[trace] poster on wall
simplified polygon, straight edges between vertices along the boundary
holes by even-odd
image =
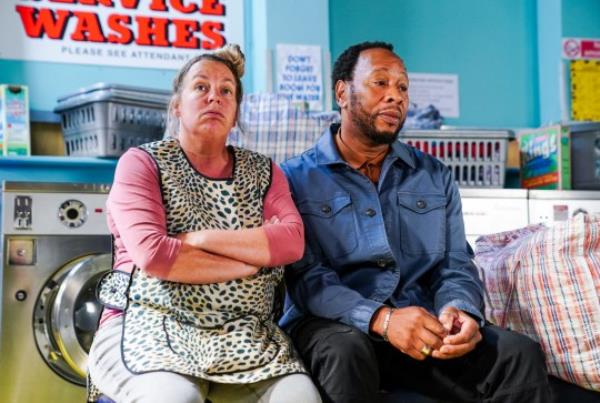
[[[570,108],[570,118],[575,121],[596,121],[600,120],[600,38],[563,38],[562,43],[562,55],[566,69],[564,69],[563,84],[567,89],[565,92],[569,98]]]
[[[306,104],[310,110],[319,111],[323,110],[323,92],[322,69],[321,46],[301,45],[277,44],[276,49],[276,85],[275,92],[288,97],[292,102],[300,104]]]
[[[450,74],[410,73],[409,73],[409,94],[410,102],[416,104],[418,108],[423,108],[432,105],[437,109],[444,118],[459,118],[459,94],[458,75]]]
[[[573,60],[570,64],[571,102],[571,118],[576,121],[600,121],[600,60]]]
[[[177,69],[187,60],[195,55],[222,47],[225,43],[238,43],[243,49],[244,37],[243,1],[234,0],[6,0],[0,0],[0,59],[6,59],[166,69]]]

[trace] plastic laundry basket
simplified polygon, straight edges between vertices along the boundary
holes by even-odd
[[[167,108],[171,93],[167,91],[111,84],[100,83],[84,88],[77,92],[60,98],[54,111],[61,114],[61,125],[65,142],[66,154],[74,156],[117,157],[122,154],[130,147],[161,139],[166,126]]]
[[[505,171],[508,141],[514,138],[514,132],[507,130],[411,130],[400,133],[400,140],[439,159],[449,167],[459,185],[463,187],[482,187],[503,188],[505,180]]]

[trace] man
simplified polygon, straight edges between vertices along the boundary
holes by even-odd
[[[326,131],[314,147],[283,165],[305,225],[306,249],[302,260],[287,269],[286,278],[289,295],[282,324],[290,333],[301,355],[320,388],[325,402],[374,402],[380,388],[407,387],[436,398],[464,402],[548,402],[550,398],[544,358],[538,344],[524,336],[485,324],[482,313],[482,286],[471,260],[472,252],[465,239],[458,189],[448,169],[439,161],[396,140],[407,114],[409,79],[402,59],[394,53],[391,44],[366,42],[347,48],[336,61],[333,73],[334,93],[341,112],[341,125],[334,125]]]

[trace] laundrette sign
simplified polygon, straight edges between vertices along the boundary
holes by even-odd
[[[11,59],[156,68],[178,68],[189,58],[199,53],[217,49],[228,43],[239,43],[243,48],[243,1],[237,0],[0,0],[0,59]]]

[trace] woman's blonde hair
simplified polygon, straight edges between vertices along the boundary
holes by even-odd
[[[234,76],[236,89],[236,98],[237,110],[236,115],[239,115],[240,106],[243,96],[243,89],[241,81],[245,68],[245,57],[238,44],[228,44],[214,52],[201,54],[190,59],[178,72],[173,81],[173,94],[169,102],[167,118],[167,132],[169,136],[177,138],[179,133],[179,119],[175,114],[175,106],[181,95],[184,80],[187,74],[193,65],[202,60],[210,60],[222,63],[227,66]]]

